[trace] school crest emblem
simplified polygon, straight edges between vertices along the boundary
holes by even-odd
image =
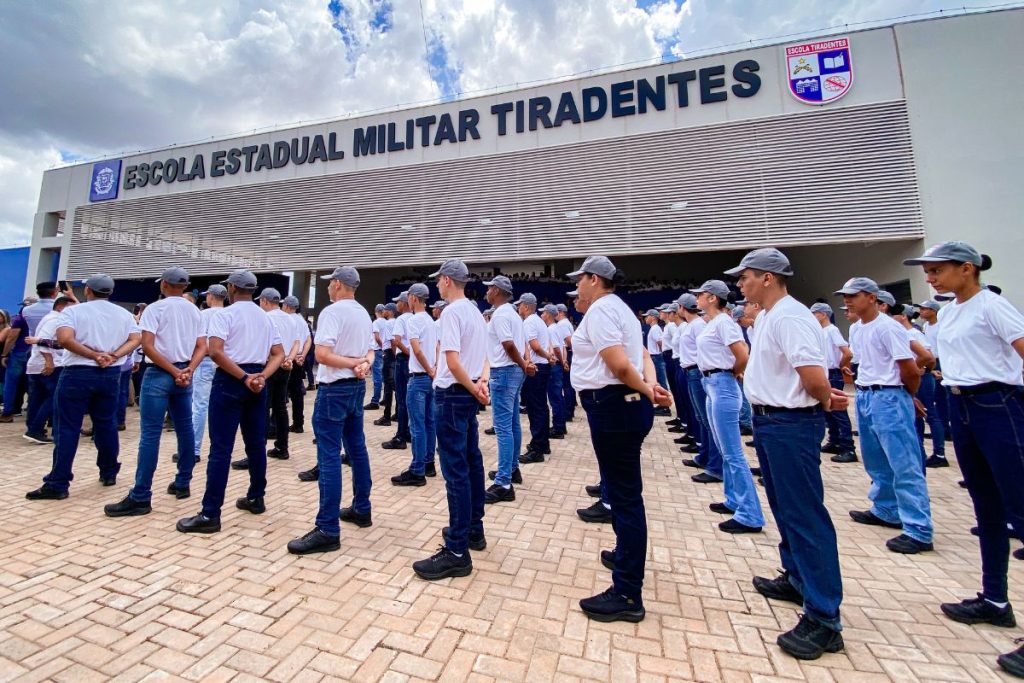
[[[844,37],[800,44],[787,47],[785,51],[789,88],[793,96],[801,102],[818,105],[830,103],[844,96],[851,88],[853,81],[852,57],[849,39]]]

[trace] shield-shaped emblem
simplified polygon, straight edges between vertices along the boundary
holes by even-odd
[[[789,88],[795,98],[809,104],[826,104],[840,98],[850,90],[853,80],[852,56],[849,39],[844,37],[789,46],[785,49]]]

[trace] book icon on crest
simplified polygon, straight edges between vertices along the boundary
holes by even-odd
[[[841,68],[845,66],[844,54],[840,54],[834,57],[823,58],[824,67],[831,70]]]

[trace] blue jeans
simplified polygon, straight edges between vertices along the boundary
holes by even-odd
[[[18,394],[18,387],[25,373],[28,356],[27,352],[12,352],[8,358],[3,388],[3,409],[2,414],[6,416],[14,414],[19,406],[15,405]]]
[[[372,403],[379,404],[381,393],[383,386],[383,376],[384,354],[383,349],[377,349],[374,353],[374,361],[372,367],[372,371],[373,391],[371,401]]]
[[[984,597],[996,602],[1007,602],[1007,576],[1010,546],[1010,533],[1006,524],[1012,525],[1014,537],[1024,537],[1024,397],[1020,388],[1008,388],[970,395],[949,394],[949,403],[953,440],[958,462],[972,500],[979,528],[983,592]]]
[[[409,377],[407,392],[407,405],[411,435],[412,453],[412,462],[409,469],[413,474],[424,475],[426,466],[435,462],[436,437],[433,410],[433,397],[432,380],[428,375],[422,374]]]
[[[26,420],[26,433],[37,435],[46,433],[46,422],[52,418],[54,402],[53,398],[61,371],[61,367],[55,367],[51,375],[35,374],[28,375],[28,386],[29,390]]]
[[[666,364],[662,354],[651,354],[651,358],[655,368],[657,383],[668,391],[670,387],[666,370]]]
[[[118,397],[117,418],[118,424],[125,424],[126,418],[127,406],[129,398],[132,375],[131,369],[131,365],[120,367],[121,373],[119,380],[119,390]]]
[[[611,506],[612,522],[616,540],[614,567],[612,574],[612,583],[617,593],[641,602],[647,544],[647,525],[643,494],[643,483],[641,469],[641,448],[645,438],[653,426],[654,406],[641,396],[639,400],[626,400],[626,396],[639,397],[635,391],[622,385],[611,385],[602,389],[579,392],[581,403],[586,413],[603,486]]]
[[[739,415],[739,423],[741,427],[752,429],[752,409],[743,391],[742,383],[741,381],[739,387],[741,402],[741,407]]]
[[[744,454],[739,424],[741,397],[739,384],[731,372],[718,372],[704,378],[707,400],[706,406],[711,435],[723,457],[724,490],[726,506],[734,510],[734,519],[741,524],[752,527],[763,527],[765,522],[755,484]]]
[[[193,374],[192,381],[192,422],[194,434],[194,453],[199,458],[207,420],[213,378],[217,367],[210,358],[206,357],[200,362]]]
[[[824,412],[828,429],[828,443],[839,447],[844,453],[856,451],[852,433],[852,425],[847,410],[843,409],[842,411],[834,411]],[[828,373],[829,384],[833,388],[842,391],[845,387],[845,377],[840,369],[830,369]]]
[[[248,470],[250,483],[246,497],[257,498],[265,496],[267,463],[266,448],[267,392],[266,386],[259,393],[253,393],[239,380],[218,369],[212,383],[209,410],[216,418],[209,421],[210,450],[206,471],[207,477],[206,488],[202,503],[202,514],[212,519],[219,519],[224,500],[232,453],[237,433],[240,427],[249,466]],[[250,374],[262,372],[264,366],[260,364],[243,364],[238,367]],[[156,370],[150,367],[146,375]],[[179,451],[179,459],[184,455]]]
[[[550,450],[549,430],[549,413],[547,397],[547,391],[551,370],[549,364],[537,364],[537,371],[534,376],[525,378],[522,389],[522,397],[526,407],[531,437],[529,448],[544,454]]]
[[[783,569],[788,572],[790,583],[803,595],[803,611],[813,620],[835,630],[841,630],[839,607],[842,601],[842,584],[835,529],[824,503],[824,489],[820,469],[820,446],[825,430],[825,420],[821,413],[778,412],[765,415],[754,415],[755,447],[765,484],[765,492],[781,537],[779,548]]]
[[[411,441],[411,435],[409,431],[409,424],[407,406],[407,397],[409,362],[408,354],[396,355],[394,365],[395,416],[398,423],[398,427],[395,437],[406,442]]]
[[[558,433],[566,433],[566,421],[564,409],[563,384],[567,380],[564,369],[560,363],[550,364],[550,373],[547,390],[551,413],[551,431]]]
[[[484,472],[481,453],[479,448],[477,415],[479,402],[460,385],[456,384],[446,389],[434,389],[434,406],[440,464],[445,483],[449,513],[449,531],[445,541],[447,548],[457,554],[467,553],[469,537],[483,535],[484,497]]]
[[[713,437],[707,415],[707,395],[704,387],[702,374],[698,368],[694,367],[686,371],[691,408],[698,428],[695,434],[700,443],[700,451],[695,459],[705,470],[708,474],[719,479],[723,479],[723,460],[721,452]],[[692,424],[690,433],[694,433]]]
[[[140,433],[135,485],[129,493],[131,500],[139,502],[150,502],[152,495],[152,482],[158,459],[158,453],[165,415],[169,412],[176,433],[179,457],[175,487],[185,488],[190,486],[195,459],[194,434],[191,420],[192,386],[181,387],[176,384],[173,377],[160,367],[155,365],[147,371],[143,381],[139,398],[140,416]],[[178,367],[185,367],[188,363],[181,363]]]
[[[931,542],[933,535],[929,496],[914,426],[914,407],[910,394],[899,387],[875,390],[858,389],[856,401],[863,462],[872,483],[868,496],[872,503],[871,512],[882,520],[892,523],[902,522],[904,534],[920,542]]]
[[[572,419],[575,414],[575,409],[577,402],[576,393],[570,381],[563,381],[563,395],[564,399],[563,408],[563,414],[566,420]],[[573,353],[571,349],[567,349],[567,355],[571,373],[571,370],[573,357]]]
[[[497,471],[494,482],[502,486],[511,486],[511,474],[518,466],[518,458],[521,453],[522,443],[522,434],[519,410],[519,395],[525,376],[524,371],[517,365],[491,368],[490,386],[493,423],[497,441],[498,457]]]
[[[93,439],[98,452],[97,461],[101,478],[115,477],[119,471],[119,442],[116,418],[117,400],[119,388],[120,369],[115,367],[105,368],[81,366],[70,366],[63,369],[58,380],[54,406],[54,448],[52,469],[43,479],[48,488],[67,492],[73,477],[72,470],[84,417],[88,413],[92,419]]]
[[[341,456],[342,446],[351,461],[353,484],[353,510],[360,514],[371,514],[370,497],[372,482],[363,426],[363,406],[366,390],[365,381],[342,381],[319,384],[313,412],[312,425],[317,442],[317,464],[320,470],[319,483],[320,503],[315,525],[324,533],[333,537],[340,536],[339,514],[341,502],[342,476]]]
[[[933,455],[945,457],[945,429],[942,418],[937,408],[939,397],[937,391],[939,385],[931,373],[926,371],[921,378],[921,383],[917,393],[918,398],[924,406],[927,412],[925,417],[915,417],[915,423],[922,459],[927,458],[924,442],[924,426],[926,420],[931,430],[931,435]]]

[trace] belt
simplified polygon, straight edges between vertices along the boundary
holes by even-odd
[[[409,375],[410,377],[427,376],[428,373],[424,372],[410,372]]]
[[[598,389],[587,389],[577,392],[582,399],[587,399],[600,393],[617,394],[624,396],[628,394],[635,394],[639,396],[640,393],[626,385],[620,384],[611,384]]]
[[[436,391],[460,391],[467,394],[471,394],[464,386],[457,382],[445,388],[437,388]],[[479,381],[479,378],[470,380],[473,382]]]
[[[408,354],[398,351],[395,352],[396,357],[398,357],[403,358],[401,357],[407,358]]]
[[[705,377],[708,377],[714,374],[719,373],[728,372],[732,373],[732,369],[715,368],[707,371],[702,371],[702,375]]]
[[[696,369],[698,366],[695,364],[687,366],[682,366],[682,370],[687,372],[691,370]]]
[[[351,377],[349,378],[342,378],[338,379],[328,382],[319,382],[318,384],[322,386],[328,386],[338,384],[357,382],[364,381],[364,378]]]
[[[945,387],[954,395],[970,395],[1003,391],[1021,392],[1024,388],[999,382],[989,382],[987,383],[970,386],[949,386]]]
[[[751,405],[752,414],[763,416],[779,413],[795,413],[816,414],[823,411],[820,405],[816,406],[791,408],[787,407],[764,405]]]
[[[855,384],[856,388],[863,391],[875,391],[891,389],[898,389],[902,390],[904,388],[903,385],[880,385],[876,384],[872,385],[865,385]]]

